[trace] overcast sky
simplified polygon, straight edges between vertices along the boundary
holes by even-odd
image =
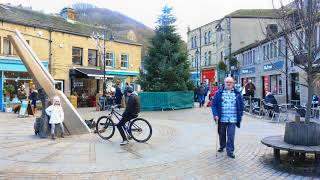
[[[0,2],[14,4],[16,5],[21,4],[25,6],[31,6],[35,10],[42,10],[47,13],[58,13],[63,7],[70,6],[74,3],[83,2],[93,4],[99,7],[107,8],[111,10],[120,12],[143,23],[149,27],[154,28],[156,19],[161,12],[162,7],[167,4],[173,8],[173,12],[177,17],[177,24],[178,30],[185,41],[186,39],[186,34],[188,25],[192,29],[220,18],[229,13],[238,9],[262,8],[265,9],[272,8],[272,0],[0,0]]]

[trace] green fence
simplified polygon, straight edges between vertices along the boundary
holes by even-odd
[[[186,92],[182,92],[178,91],[179,92],[143,92],[139,93],[139,95],[141,102],[141,107],[142,111],[167,110],[165,109],[176,109],[193,108],[194,106],[194,93],[191,91]]]

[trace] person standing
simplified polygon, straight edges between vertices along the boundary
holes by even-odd
[[[115,95],[116,101],[114,102],[118,105],[121,104],[122,97],[123,95],[119,86],[119,85],[116,86]]]
[[[34,113],[36,113],[37,107],[37,103],[36,105],[38,98],[38,91],[36,89],[35,85],[33,84],[31,88],[29,98],[31,101],[32,107],[33,105]]]
[[[242,119],[244,103],[241,93],[237,91],[234,87],[234,79],[231,77],[227,77],[224,81],[224,86],[217,91],[212,101],[212,110],[214,121],[218,124],[218,128],[220,147],[218,152],[223,152],[226,147],[228,157],[235,158],[234,151],[234,145],[235,133],[236,127],[240,128],[240,124]]]
[[[204,105],[205,101],[206,88],[205,87],[203,83],[200,84],[202,85],[198,88],[197,95],[198,95],[199,107],[202,107]]]
[[[218,91],[218,88],[216,84],[214,83],[213,83],[210,91],[209,98],[211,101],[212,99],[217,91]]]
[[[256,88],[254,84],[253,85],[252,80],[249,80],[247,84],[245,86],[246,96],[249,96],[254,97],[254,95]]]
[[[63,127],[64,116],[63,107],[62,109],[60,98],[57,96],[56,95],[53,99],[52,104],[45,110],[47,115],[50,116],[49,124],[51,125],[51,136],[52,140],[55,140],[55,127],[58,123],[60,125],[62,133],[61,134],[61,138],[64,138],[64,125]]]
[[[125,97],[125,104],[129,103],[128,102],[129,97],[127,95],[127,91],[130,86],[129,85],[127,81],[124,89],[124,93],[123,93]]]

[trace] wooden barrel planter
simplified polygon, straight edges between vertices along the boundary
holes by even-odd
[[[284,141],[289,144],[305,146],[316,146],[320,145],[320,124],[313,122],[308,123],[302,122],[288,122],[287,124],[286,122]]]

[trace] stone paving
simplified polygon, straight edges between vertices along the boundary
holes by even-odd
[[[236,144],[236,159],[229,159],[224,153],[216,154],[215,145],[217,134],[209,108],[196,108],[187,110],[156,112],[143,112],[140,116],[149,120],[153,127],[154,132],[150,141],[146,145],[133,142],[124,147],[119,146],[120,138],[117,130],[114,137],[109,141],[102,140],[95,134],[90,134],[78,136],[71,136],[53,141],[49,139],[40,139],[33,135],[33,125],[34,117],[22,118],[17,118],[17,115],[0,113],[0,179],[123,179],[317,179],[319,177],[302,177],[275,170],[263,162],[262,157],[272,155],[272,149],[263,146],[259,141],[266,136],[283,134],[284,128],[284,123],[271,123],[267,120],[246,115],[243,120],[242,129],[237,129]],[[96,112],[92,109],[79,109],[80,114],[87,119],[105,114],[105,112]]]

